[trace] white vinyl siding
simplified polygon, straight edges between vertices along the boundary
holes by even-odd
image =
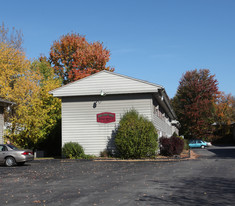
[[[162,136],[165,136],[170,137],[173,133],[173,128],[169,120],[169,118],[165,117],[164,112],[165,111],[161,108],[160,110],[160,106],[156,103],[156,100],[153,100],[152,109],[152,121],[156,129],[158,130],[159,138]],[[157,104],[159,106],[156,108]],[[159,114],[160,112],[160,116]]]
[[[82,145],[84,149],[86,154],[90,154],[94,155],[99,156],[102,151],[107,148],[107,145],[113,136],[115,130],[118,126],[120,119],[125,112],[133,108],[137,110],[141,114],[145,116],[151,121],[152,115],[151,116],[152,108],[152,94],[133,94],[131,95],[116,95],[101,97],[102,96],[79,97],[67,97],[62,99],[62,145],[67,142],[77,142]],[[103,112],[111,112],[116,114],[116,122],[108,123],[98,123],[96,119],[96,115]],[[95,109],[94,106],[94,102],[97,102]]]
[[[114,94],[121,94],[144,93],[151,93],[158,92],[158,89],[162,88],[161,86],[144,81],[139,80],[128,77],[111,72],[103,71],[74,82],[54,90],[50,92],[56,97],[77,96],[100,95],[102,89],[107,95]]]

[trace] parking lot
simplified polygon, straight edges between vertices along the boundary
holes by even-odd
[[[235,205],[235,147],[229,147],[211,147],[207,149],[195,149],[194,151],[201,156],[195,160],[179,160],[167,162],[156,161],[134,162],[129,161],[125,162],[115,161],[108,162],[102,161],[62,160],[36,160],[24,166],[9,168],[0,165],[0,193],[1,191],[0,205],[72,205],[173,205]]]

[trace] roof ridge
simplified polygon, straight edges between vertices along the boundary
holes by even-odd
[[[158,84],[154,83],[144,80],[143,80],[136,78],[121,74],[114,72],[112,72],[104,70],[101,72],[105,72],[117,75],[118,76],[119,76],[133,80],[148,84],[150,85],[159,87],[164,88],[163,86]]]
[[[76,83],[79,81],[83,81],[89,78],[95,76],[93,75],[97,75],[101,73],[106,73],[114,75],[128,79],[129,79],[143,83],[153,86],[163,88],[161,89],[166,89],[161,85],[157,85],[159,84],[152,83],[148,81],[135,78],[125,75],[114,72],[109,71],[105,70],[101,70],[103,71],[98,72],[83,78],[72,82],[62,86],[50,91],[49,93],[51,94],[58,89],[60,89]]]

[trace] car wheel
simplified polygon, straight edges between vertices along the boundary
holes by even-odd
[[[203,144],[201,147],[202,149],[206,147],[204,146]]]
[[[12,157],[7,157],[5,161],[5,165],[9,167],[14,166],[16,163],[15,159]]]

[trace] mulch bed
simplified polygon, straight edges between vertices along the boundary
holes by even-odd
[[[170,156],[172,157],[167,156],[157,155],[156,158],[152,159],[122,159],[106,157],[99,157],[92,160],[95,161],[174,161],[185,160],[196,159],[198,156],[191,150],[184,150],[180,155],[174,156]]]
[[[150,159],[123,159],[108,157],[97,157],[93,159],[88,160],[82,159],[61,159],[61,162],[71,162],[79,160],[82,161],[117,161],[130,162],[147,161],[175,161],[188,160],[197,159],[199,156],[191,150],[184,150],[180,155],[170,156],[172,157],[167,156],[157,155],[156,158]],[[47,159],[49,158],[37,158],[34,160],[40,160]]]

